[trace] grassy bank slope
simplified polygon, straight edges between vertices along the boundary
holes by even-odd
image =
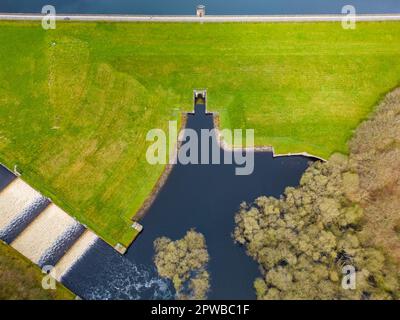
[[[10,247],[0,242],[0,300],[10,299],[37,300],[59,299],[64,300],[74,299],[75,296],[68,290],[60,284],[57,284],[57,290],[44,290],[41,285],[43,275],[38,267],[34,265],[13,249]]]
[[[235,24],[57,23],[57,30],[43,31],[38,22],[0,22],[0,159],[11,167],[16,164],[30,183],[53,198],[59,205],[88,225],[111,243],[128,243],[134,235],[128,223],[152,188],[164,168],[148,166],[145,159],[145,135],[151,127],[167,128],[167,120],[178,119],[180,111],[191,109],[192,89],[206,87],[209,91],[209,110],[220,111],[222,127],[254,128],[257,145],[273,145],[279,153],[306,151],[326,158],[334,151],[347,152],[346,142],[357,125],[372,109],[381,95],[397,85],[400,79],[400,22],[358,23],[356,30],[343,30],[339,23],[263,24]]]

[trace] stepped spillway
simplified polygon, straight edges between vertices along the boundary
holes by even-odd
[[[8,243],[10,243],[22,229],[34,219],[48,204],[49,200],[45,198],[19,178],[16,178],[3,189],[0,193],[0,239]]]
[[[79,228],[79,223],[55,205],[51,204],[10,244],[12,246],[35,263],[41,266],[47,263],[51,253],[61,249],[63,239],[68,238]]]
[[[50,270],[50,275],[81,295],[85,298],[90,298],[98,293],[83,291],[75,283],[71,283],[69,279],[74,278],[81,262],[86,261],[94,254],[101,252],[101,262],[90,270],[84,270],[90,275],[97,266],[102,267],[105,262],[103,255],[110,256],[124,265],[128,271],[133,267],[118,251],[103,241],[94,233],[69,215],[49,199],[39,193],[5,167],[0,164],[0,240],[4,241],[40,267],[46,267],[46,272]],[[107,277],[112,283],[116,282],[114,272],[112,275],[108,269],[103,277]],[[134,278],[142,276],[142,272],[134,271]],[[82,275],[79,271],[79,282],[88,274]],[[116,276],[120,275],[118,268]],[[128,282],[132,280],[130,275]]]
[[[77,240],[73,245],[66,253],[58,262],[55,267],[52,271],[52,275],[56,280],[61,281],[63,277],[73,266],[87,252],[99,238],[95,234],[89,230],[86,230]]]

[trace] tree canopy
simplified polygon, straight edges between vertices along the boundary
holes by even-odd
[[[386,299],[399,298],[400,292],[399,262],[400,258],[400,181],[400,90],[396,90],[387,96],[370,119],[361,125],[350,142],[350,156],[335,154],[326,163],[316,162],[305,171],[298,188],[288,187],[280,199],[272,197],[260,197],[251,205],[243,203],[235,218],[236,226],[233,236],[237,242],[246,246],[248,254],[260,264],[262,277],[255,280],[254,285],[259,299]],[[352,266],[355,270],[355,289],[344,289],[342,283],[346,279],[343,266]]]
[[[209,274],[206,269],[209,258],[205,239],[203,235],[193,230],[189,230],[182,239],[174,241],[166,237],[157,238],[154,242],[155,254],[154,261],[160,276],[171,279],[177,294],[177,299],[205,299],[209,288]]]

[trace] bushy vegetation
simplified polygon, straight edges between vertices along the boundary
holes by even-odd
[[[74,298],[74,295],[59,283],[56,290],[44,290],[41,285],[41,282],[44,275],[37,266],[36,266],[10,247],[0,242],[0,300],[41,300],[56,299],[69,300]]]
[[[334,151],[347,152],[346,144],[354,128],[365,118],[381,95],[398,85],[400,78],[400,22],[357,23],[357,30],[343,30],[340,23],[223,23],[219,24],[179,23],[148,23],[58,22],[56,30],[42,30],[40,22],[14,22],[0,21],[0,161],[13,169],[16,163],[24,179],[113,245],[117,243],[128,245],[135,236],[131,220],[150,193],[165,166],[150,166],[144,157],[149,143],[145,142],[146,133],[153,128],[168,129],[168,120],[179,120],[182,111],[192,110],[192,89],[208,88],[208,110],[220,112],[221,127],[255,129],[255,143],[260,146],[272,145],[278,153],[299,152],[305,151],[327,159]]]
[[[193,230],[189,230],[182,239],[174,241],[166,237],[162,237],[155,240],[154,245],[156,253],[154,259],[158,272],[160,276],[168,278],[172,280],[178,299],[205,299],[209,288],[209,274],[206,270],[206,266],[209,260],[205,239],[203,235]]]
[[[400,89],[387,96],[373,117],[360,126],[350,144],[351,153],[349,157],[338,154],[333,155],[327,163],[315,162],[304,174],[298,188],[288,187],[281,198],[259,197],[251,207],[244,203],[236,217],[237,226],[234,233],[236,241],[246,246],[248,254],[260,264],[263,276],[254,282],[258,298],[263,299],[388,299],[400,297],[400,288],[399,265],[400,259],[398,226],[400,213]],[[346,290],[342,288],[342,268],[345,264],[356,267],[356,290]]]
[[[360,125],[350,143],[350,161],[352,170],[358,174],[359,180],[359,190],[350,194],[350,199],[361,204],[364,209],[365,219],[365,232],[371,235],[374,244],[387,250],[400,263],[400,88],[387,95],[380,105],[374,117]]]

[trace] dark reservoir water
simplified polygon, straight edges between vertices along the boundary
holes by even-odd
[[[195,7],[200,4],[206,5],[207,14],[220,15],[255,15],[284,14],[336,14],[341,13],[341,8],[345,5],[354,5],[358,13],[400,13],[400,0],[228,0],[171,0],[167,1],[163,0],[51,0],[0,0],[0,12],[25,13],[40,13],[43,6],[49,4],[54,5],[58,13],[103,14],[129,14],[152,15],[193,15],[195,12]]]
[[[13,174],[4,167],[1,164],[0,167],[0,191],[6,187],[6,186],[16,178],[14,174]]]
[[[154,255],[153,242],[157,237],[166,236],[175,239],[183,237],[188,229],[194,228],[205,235],[211,260],[208,267],[211,277],[211,286],[210,299],[255,299],[253,281],[260,274],[256,263],[245,254],[244,248],[234,244],[231,234],[234,228],[234,215],[242,201],[252,202],[257,196],[268,195],[279,197],[287,186],[296,186],[302,174],[309,164],[310,159],[303,157],[289,157],[273,158],[270,152],[255,152],[255,171],[249,176],[235,176],[235,165],[176,165],[154,203],[141,222],[145,226],[143,231],[123,258],[100,240],[65,277],[63,282],[76,293],[87,299],[173,299],[174,291],[170,282],[158,277],[152,260]],[[204,106],[197,106],[196,115],[189,115],[187,127],[198,131],[203,128],[213,128],[212,115],[204,114]]]
[[[64,278],[63,283],[77,294],[86,299],[174,299],[174,291],[171,282],[158,276],[152,260],[154,253],[153,242],[157,237],[166,236],[175,239],[183,237],[187,230],[194,228],[205,235],[211,260],[208,267],[211,277],[211,288],[209,299],[255,299],[253,281],[260,274],[256,263],[245,254],[244,248],[234,244],[231,234],[234,228],[234,215],[242,201],[251,202],[260,195],[268,195],[279,197],[287,186],[296,186],[310,159],[300,156],[273,158],[271,153],[255,153],[255,169],[253,174],[248,176],[235,176],[235,165],[176,165],[154,203],[141,222],[145,226],[143,231],[124,257],[118,254],[106,244],[100,240],[81,258]],[[96,0],[0,0],[0,12],[27,13],[40,13],[42,5],[53,4],[59,13],[144,14],[152,15],[161,14],[193,15],[197,4],[206,4],[207,14],[331,14],[340,13],[343,5],[351,4],[355,6],[358,13],[400,13],[400,0],[245,0],[210,0],[206,1],[182,0]],[[213,127],[212,116],[204,114],[204,106],[198,106],[196,114],[189,116],[187,127],[197,130]],[[0,166],[0,191],[15,177]]]
[[[62,282],[75,293],[86,299],[173,299],[175,294],[171,281],[158,277],[153,261],[154,250],[153,243],[157,237],[166,236],[175,240],[183,237],[188,230],[193,228],[204,234],[210,256],[208,267],[211,277],[211,288],[209,299],[255,299],[253,280],[260,275],[257,264],[245,254],[245,249],[234,243],[231,235],[234,228],[234,216],[242,201],[250,202],[262,195],[279,197],[287,186],[297,186],[302,174],[312,160],[301,156],[273,158],[270,152],[255,152],[254,172],[247,176],[235,175],[236,164],[204,165],[176,165],[155,201],[141,222],[145,229],[123,257],[100,239],[81,257],[63,278]],[[188,115],[187,127],[193,129],[200,135],[200,130],[213,128],[213,116],[205,113],[204,105],[197,105],[195,114]],[[46,262],[54,265],[84,229],[73,230],[73,234],[60,241],[53,251],[48,253]],[[25,210],[28,214],[21,214],[23,218],[7,236],[15,238],[36,216],[39,211],[35,202]],[[16,177],[0,165],[0,191]],[[214,144],[210,146],[210,151],[214,146],[223,159],[225,153]]]

